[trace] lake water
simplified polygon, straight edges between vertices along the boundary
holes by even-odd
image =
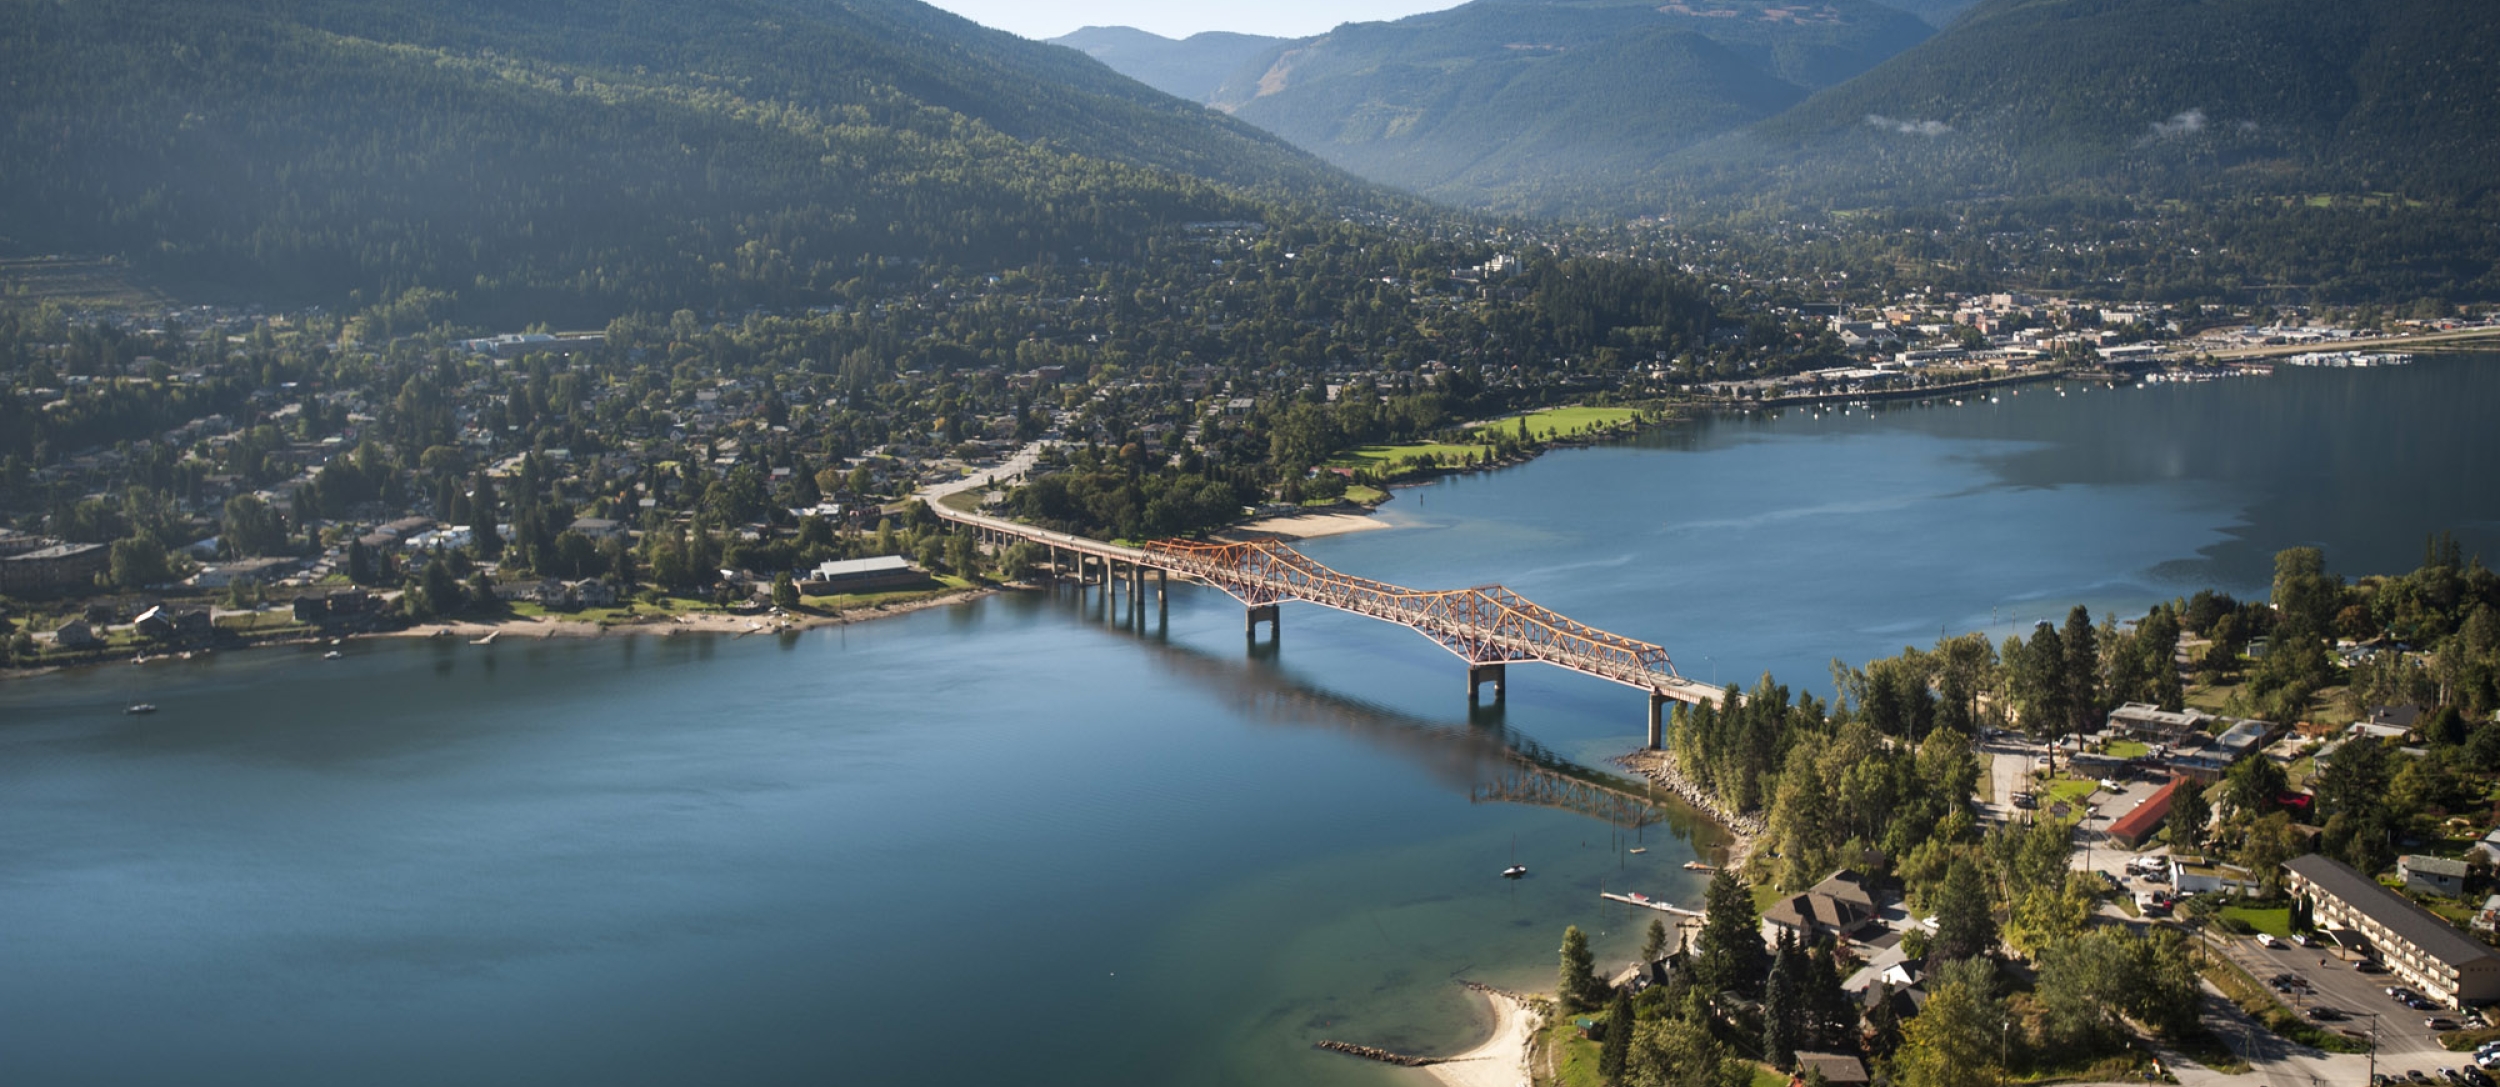
[[[1631,833],[1575,812],[1481,799],[1521,748],[1595,764],[1640,742],[1639,694],[1531,665],[1513,669],[1506,706],[1471,714],[1459,664],[1412,632],[1292,604],[1275,650],[1247,651],[1237,604],[1189,587],[1137,629],[1070,593],[1001,595],[961,607],[781,638],[359,643],[336,663],[290,648],[60,675],[0,686],[0,1078],[5,1084],[1386,1083],[1416,1075],[1311,1050],[1325,1036],[1424,1052],[1471,1045],[1483,1015],[1452,979],[1545,987],[1564,924],[1591,929],[1602,962],[1621,962],[1646,921],[1596,899],[1600,888],[1696,898],[1699,883],[1679,868],[1710,836],[1684,820]],[[2206,584],[2259,592],[2275,548],[2316,542],[2343,572],[2410,569],[2428,532],[2454,528],[2473,551],[2500,556],[2500,439],[2480,419],[2500,391],[2500,366],[2437,357],[2408,368],[2122,390],[2034,387],[1979,403],[1715,420],[1400,493],[1384,531],[1313,542],[1307,550],[1342,569],[1422,587],[1501,582],[1577,618],[1666,645],[1688,676],[1828,687],[1828,668],[1968,629],[2008,630],[2081,604],[2129,610]],[[1499,880],[1514,856],[1533,876]]]

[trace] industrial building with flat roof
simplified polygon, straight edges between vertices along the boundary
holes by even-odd
[[[2289,891],[2310,897],[2318,925],[2358,933],[2370,942],[2387,968],[2435,1002],[2460,1007],[2500,1002],[2500,952],[2465,934],[2428,911],[2339,861],[2315,853],[2286,862]]]

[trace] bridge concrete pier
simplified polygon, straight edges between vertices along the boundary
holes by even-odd
[[[1164,607],[1168,602],[1168,571],[1158,566],[1155,570],[1156,584],[1156,596],[1158,607]]]
[[[1256,641],[1258,625],[1262,622],[1267,623],[1271,640],[1279,640],[1281,631],[1278,605],[1271,603],[1249,606],[1246,611],[1245,626],[1246,638]]]
[[[1506,700],[1506,665],[1502,663],[1472,664],[1468,666],[1468,696],[1471,703],[1479,701],[1482,687],[1489,682],[1494,690],[1494,697],[1497,702]]]
[[[1665,715],[1665,707],[1671,700],[1662,693],[1651,691],[1648,697],[1648,715],[1647,748],[1651,750],[1660,750],[1663,746]]]

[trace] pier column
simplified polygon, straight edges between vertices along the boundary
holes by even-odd
[[[1168,570],[1158,567],[1155,572],[1156,582],[1156,595],[1158,606],[1165,604],[1168,598]]]
[[[1470,703],[1479,701],[1481,687],[1488,682],[1494,687],[1496,702],[1506,699],[1506,665],[1502,663],[1471,664],[1468,669],[1468,688]]]
[[[1666,703],[1670,701],[1664,694],[1653,692],[1649,694],[1648,709],[1647,747],[1651,750],[1662,750]]]
[[[1258,625],[1262,622],[1268,623],[1271,640],[1280,637],[1280,627],[1278,605],[1270,603],[1259,605],[1252,605],[1246,610],[1245,629],[1246,638],[1256,641]]]

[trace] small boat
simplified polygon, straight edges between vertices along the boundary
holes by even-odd
[[[1636,855],[1645,854],[1648,848],[1644,847],[1634,847],[1628,850],[1628,854]]]
[[[1699,861],[1688,861],[1682,867],[1688,871],[1716,873],[1717,869],[1713,866]]]
[[[343,655],[340,651],[334,650],[326,652],[323,656],[323,660],[335,660],[342,659]]]
[[[1518,864],[1513,864],[1502,871],[1502,876],[1507,879],[1518,879],[1524,877],[1528,870],[1526,866]]]
[[[158,707],[149,703],[132,703],[125,708],[125,715],[136,715],[151,714],[157,712]]]

